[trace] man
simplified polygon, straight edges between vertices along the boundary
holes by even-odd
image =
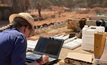
[[[38,1],[36,7],[38,9],[38,13],[40,18],[42,17],[41,14],[41,5]]]

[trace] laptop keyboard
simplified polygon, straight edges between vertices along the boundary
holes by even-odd
[[[35,60],[41,57],[42,55],[35,54],[31,53],[32,54],[28,54],[27,53],[26,58],[29,59]],[[54,58],[49,57],[49,61],[54,61],[56,59]]]
[[[54,61],[56,59],[54,58],[49,57],[49,61]]]
[[[41,55],[30,53],[32,54],[28,54],[27,53],[26,58],[29,59],[35,60],[40,58],[41,56]]]

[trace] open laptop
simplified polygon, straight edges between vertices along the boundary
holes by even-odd
[[[26,61],[28,62],[32,62],[39,58],[44,54],[49,56],[49,62],[53,61],[58,60],[59,55],[64,42],[64,40],[62,39],[56,39],[48,37],[40,37],[37,43],[37,45],[36,45],[34,50],[33,53],[27,54],[26,57]]]

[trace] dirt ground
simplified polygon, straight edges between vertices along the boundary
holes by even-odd
[[[87,18],[88,19],[88,17],[90,17],[90,16],[96,16],[96,13],[93,12],[83,13],[82,14],[75,11],[70,12],[70,11],[63,11],[59,13],[59,11],[49,11],[49,10],[44,10],[41,12],[42,13],[42,17],[45,18],[44,20],[37,20],[37,21],[35,21],[35,26],[39,26],[44,24],[49,24],[53,22],[63,22],[63,21],[66,21],[68,18]],[[45,33],[43,33],[44,31],[42,27],[42,33],[40,32],[41,31],[41,29],[38,30],[35,30],[36,35],[31,37],[29,39],[34,39],[34,40],[37,39],[38,37],[41,36],[41,35],[44,36],[45,35],[45,36],[52,36],[52,35],[56,35],[56,34],[64,34],[65,32],[64,30],[66,30],[66,24],[64,24],[65,26],[64,27],[60,28],[60,30],[58,28],[54,29],[54,32],[52,28],[51,29],[52,32],[50,33],[49,31],[47,32],[46,30],[49,29],[49,27],[45,28]],[[38,12],[37,11],[32,11],[30,13],[34,15],[37,17],[38,16]],[[38,34],[38,33],[40,33]],[[48,32],[49,32],[49,33]]]
[[[69,18],[87,18],[91,16],[95,16],[97,15],[92,13],[82,14],[78,13],[74,11],[72,12],[61,12],[60,14],[56,11],[57,12],[51,11],[42,11],[42,16],[45,17],[47,16],[48,18],[45,20],[35,22],[35,25],[40,25],[44,23],[48,23],[47,24],[51,22],[54,22],[66,20]],[[32,12],[32,14],[37,15],[39,14],[36,12]],[[56,16],[52,18],[53,15],[54,15]]]

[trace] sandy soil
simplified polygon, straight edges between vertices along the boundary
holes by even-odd
[[[89,16],[96,16],[95,12],[94,14],[91,12],[83,14],[82,12],[82,14],[80,13],[74,12],[76,11],[70,12],[61,12],[60,15],[58,11],[42,11],[42,15],[43,19],[45,17],[47,18],[45,20],[41,20],[35,21],[35,26],[39,26],[45,24],[49,24],[53,22],[61,22],[65,21],[69,18],[87,18],[87,20]],[[48,33],[50,31],[47,32],[46,30],[50,27],[45,28],[45,33],[43,33],[44,29],[43,31],[43,27],[42,30],[41,29],[39,30],[35,30],[35,32],[37,35],[31,37],[28,39],[33,39],[31,40],[35,39],[34,40],[38,38],[38,37],[42,35],[42,36],[46,35],[44,36],[50,36],[58,34],[61,34],[65,32],[64,30],[66,30],[64,28],[65,28],[65,26],[61,28],[60,29],[60,33],[58,28],[54,29],[54,32]],[[37,17],[38,16],[38,12],[36,11],[32,11],[31,14],[35,15]],[[53,30],[51,27],[51,32]],[[55,15],[54,16],[54,17],[51,16]],[[42,31],[43,32],[39,32],[41,31]],[[65,25],[67,24],[63,24]],[[39,33],[39,34],[38,35],[38,33]]]
[[[44,12],[42,12],[44,18],[44,16],[47,15],[47,16],[52,16],[52,15],[55,15],[55,18],[49,18],[45,20],[42,20],[42,21],[37,21],[37,22],[35,22],[35,25],[41,25],[41,24],[47,23],[47,24],[51,22],[63,21],[63,20],[67,20],[68,18],[88,18],[89,16],[95,16],[96,14],[90,13],[90,14],[80,14],[75,12],[63,12],[60,15],[58,13],[49,12],[49,11],[47,11],[47,14],[45,14],[46,13],[46,10],[45,13]],[[37,12],[33,13],[33,14],[38,15]],[[49,12],[49,13],[48,13]],[[45,14],[45,15],[44,14]]]

